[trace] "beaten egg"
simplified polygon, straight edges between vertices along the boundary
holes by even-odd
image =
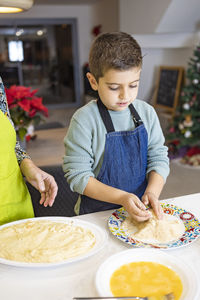
[[[132,296],[145,297],[151,297],[152,300],[159,300],[163,299],[163,295],[170,293],[174,293],[175,300],[179,300],[182,293],[183,288],[181,280],[177,273],[171,269],[161,264],[153,262],[139,261],[141,262],[133,262],[122,266],[115,271],[112,275],[110,281],[110,288],[113,296],[118,297]]]

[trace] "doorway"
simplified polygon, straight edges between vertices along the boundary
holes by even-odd
[[[4,84],[8,87],[14,84],[28,86],[39,91],[36,93],[43,98],[43,103],[50,108],[73,107],[77,107],[80,105],[81,93],[80,88],[79,65],[77,39],[77,28],[76,19],[64,19],[30,20],[18,19],[14,21],[12,25],[7,25],[7,19],[0,23],[0,75],[2,76]],[[8,24],[11,23],[9,19]]]

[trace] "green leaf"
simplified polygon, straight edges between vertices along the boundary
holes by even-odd
[[[23,127],[22,127],[18,129],[17,132],[18,135],[20,140],[23,140],[27,132],[27,129]]]

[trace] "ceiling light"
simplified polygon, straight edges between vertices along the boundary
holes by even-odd
[[[16,31],[15,35],[18,36],[22,35],[24,32],[24,31],[25,30],[21,29],[17,31]]]
[[[34,0],[0,0],[0,13],[17,13],[28,10],[29,9],[32,7]]]
[[[44,34],[43,30],[38,30],[37,33],[38,36],[42,36]]]

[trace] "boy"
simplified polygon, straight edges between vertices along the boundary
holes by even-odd
[[[139,84],[142,61],[141,48],[133,37],[125,33],[116,32],[114,33],[105,33],[98,36],[93,43],[90,51],[89,60],[90,72],[87,73],[87,77],[93,90],[98,92],[99,98],[90,102],[75,112],[64,140],[66,152],[64,158],[63,170],[72,190],[81,194],[75,206],[75,213],[82,214],[117,208],[123,206],[136,221],[144,221],[149,219],[151,215],[144,205],[150,205],[158,218],[162,218],[162,210],[158,199],[169,171],[169,163],[167,155],[167,148],[164,144],[164,139],[157,116],[152,106],[136,98]]]

